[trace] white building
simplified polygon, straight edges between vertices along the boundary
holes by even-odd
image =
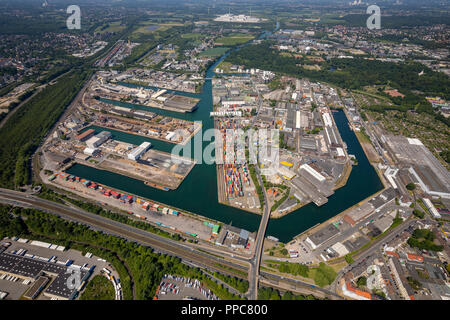
[[[139,159],[151,146],[151,143],[149,142],[145,142],[141,144],[141,145],[134,149],[129,153],[128,154],[128,159],[135,161]]]
[[[399,170],[398,168],[388,168],[384,173],[385,176],[391,185],[394,189],[397,189],[398,187],[394,180],[395,177]]]
[[[100,150],[96,148],[85,148],[83,152],[85,154],[90,156],[94,156],[100,152]]]
[[[332,126],[332,122],[330,114],[327,111],[325,114],[324,112],[322,116],[324,121],[325,126],[330,127]]]
[[[310,166],[308,164],[304,164],[300,166],[300,169],[304,169],[306,171],[319,181],[322,182],[326,180],[326,178],[325,177]]]
[[[98,147],[112,137],[111,133],[107,131],[102,131],[102,132],[95,136],[91,138],[86,141],[86,144],[89,148],[94,149]]]
[[[425,205],[428,210],[433,216],[433,217],[437,219],[442,217],[441,216],[433,204],[430,200],[426,198],[422,198],[423,201]]]

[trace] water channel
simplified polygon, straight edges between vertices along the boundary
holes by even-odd
[[[167,192],[147,186],[141,181],[114,173],[97,169],[79,164],[75,164],[66,172],[88,179],[152,200],[160,202],[226,223],[255,232],[259,225],[261,216],[218,203],[216,165],[197,164],[177,190]],[[345,186],[337,190],[329,199],[328,203],[320,207],[313,204],[307,205],[281,218],[270,220],[266,234],[273,236],[284,242],[288,242],[295,236],[315,225],[327,220],[353,205],[382,189],[382,184],[375,170],[370,164],[355,135],[349,128],[346,116],[343,111],[332,113],[340,133],[347,146],[349,154],[355,155],[358,160],[358,165],[354,167]],[[202,129],[194,139],[201,137],[202,132],[214,126],[213,119],[208,115],[212,108],[212,85],[211,80],[205,80],[201,94],[195,94],[176,92],[178,94],[197,97],[201,99],[196,110],[191,113],[178,113],[121,102],[113,102],[106,100],[117,105],[148,110],[160,114],[193,121],[202,121]],[[114,139],[138,145],[144,141],[150,141],[155,149],[170,152],[175,144],[107,129],[112,132]],[[214,71],[217,65],[228,56],[229,52],[220,57],[207,71],[205,78],[210,79],[215,75]],[[95,126],[91,127],[98,132],[104,129]],[[205,140],[203,148],[211,142]]]

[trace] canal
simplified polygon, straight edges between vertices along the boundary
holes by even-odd
[[[66,172],[103,184],[182,209],[255,232],[258,228],[261,216],[218,203],[216,165],[199,164],[195,165],[191,172],[177,190],[167,192],[147,186],[141,181],[114,173],[97,169],[79,164],[75,164]],[[350,129],[344,112],[340,111],[333,114],[336,123],[343,139],[347,145],[349,154],[355,155],[358,160],[358,165],[354,167],[345,186],[337,190],[329,199],[328,203],[320,207],[310,204],[299,209],[281,218],[270,220],[266,234],[273,236],[284,242],[290,241],[293,237],[317,224],[327,220],[353,205],[382,189],[382,184],[375,170],[370,164],[355,135]],[[205,80],[201,94],[195,94],[176,92],[183,95],[194,96],[201,99],[196,110],[191,113],[178,113],[120,102],[113,102],[118,105],[145,109],[165,115],[192,121],[202,121],[202,129],[195,138],[201,137],[203,131],[214,126],[213,119],[208,115],[212,108],[212,85],[211,80]],[[147,138],[107,129],[112,132],[114,139],[138,145],[144,141],[150,141],[155,149],[170,153],[174,145],[167,142]],[[207,70],[205,78],[213,78],[216,66],[230,54],[226,53],[214,64]],[[203,150],[210,142],[206,141],[202,143]],[[104,129],[99,127],[91,126],[98,132]]]

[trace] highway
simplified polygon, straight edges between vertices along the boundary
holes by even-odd
[[[68,220],[78,222],[92,227],[97,230],[110,234],[154,248],[159,252],[177,256],[184,260],[193,262],[235,277],[243,278],[243,275],[221,267],[216,265],[218,264],[247,272],[247,268],[240,264],[201,252],[183,243],[156,235],[152,233],[106,218],[80,209],[53,202],[23,193],[6,189],[0,189],[0,202],[11,204],[18,206],[37,209],[60,216]],[[236,256],[235,260],[245,260]]]

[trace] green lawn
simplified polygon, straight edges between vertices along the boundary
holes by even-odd
[[[121,23],[120,21],[116,21],[97,28],[96,28],[95,32],[102,34],[108,32],[119,32],[125,29],[125,25],[121,25]]]
[[[254,36],[245,34],[236,34],[225,37],[219,38],[216,40],[216,44],[219,44],[227,46],[233,46],[238,44],[242,44],[254,39]]]
[[[226,47],[216,47],[209,49],[201,53],[200,52],[200,56],[202,56],[217,57],[222,55],[230,48]]]
[[[113,285],[105,276],[97,275],[88,283],[85,289],[80,298],[80,300],[114,300],[115,296],[115,293]]]
[[[202,34],[198,33],[188,33],[184,34],[180,37],[187,39],[198,39],[202,37]]]

